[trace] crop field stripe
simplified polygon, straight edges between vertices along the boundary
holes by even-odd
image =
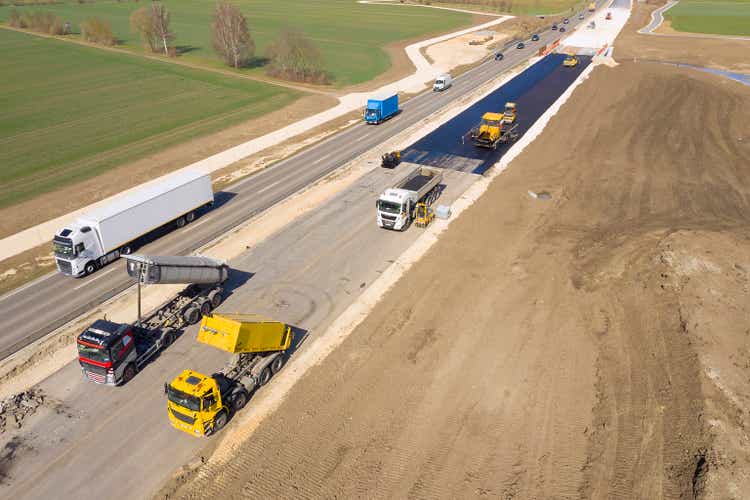
[[[266,84],[150,60],[140,57],[100,50],[8,30],[0,30],[0,63],[4,69],[0,86],[0,154],[0,208],[94,176],[114,167],[191,138],[209,133],[278,109],[294,101],[301,93]]]

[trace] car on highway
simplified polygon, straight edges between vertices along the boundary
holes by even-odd
[[[559,33],[560,31],[561,33],[566,31],[566,28],[564,27],[560,27],[559,29]]]
[[[533,34],[531,38],[531,41],[539,41],[540,38],[538,34]]]
[[[555,31],[555,30],[559,29],[558,28],[557,24],[553,24],[551,28],[551,30]]]
[[[584,14],[582,13],[580,13],[578,17],[579,20],[583,20],[584,18]]]
[[[502,60],[504,57],[503,53],[501,52],[497,52],[494,57],[495,60],[498,61]]]
[[[517,49],[521,49],[525,48],[525,44],[523,42],[519,42],[516,47]]]
[[[563,21],[563,24],[567,24],[569,23],[569,19],[567,18],[566,17]]]

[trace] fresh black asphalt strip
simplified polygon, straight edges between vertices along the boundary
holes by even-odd
[[[562,94],[591,62],[591,56],[578,56],[579,63],[574,67],[565,67],[561,64],[567,55],[561,54],[550,54],[518,75],[502,86],[429,134],[403,150],[401,156],[403,161],[430,166],[482,174],[498,161],[513,143],[499,144],[496,150],[475,147],[468,138],[468,132],[479,123],[483,114],[487,112],[502,112],[506,102],[515,102],[517,106],[517,121],[521,137],[531,126]]]

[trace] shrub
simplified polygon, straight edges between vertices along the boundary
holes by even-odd
[[[9,14],[7,22],[9,26],[16,28],[21,28],[21,16],[17,9],[12,8]]]
[[[25,12],[19,15],[14,8],[10,14],[8,24],[14,27],[23,28],[42,33],[53,35],[62,35],[64,32],[64,24],[61,18],[51,13],[35,11],[36,12]]]
[[[112,31],[110,23],[101,19],[93,17],[81,22],[80,29],[82,38],[89,42],[109,46],[115,45],[116,39]]]
[[[330,82],[330,77],[323,69],[323,62],[320,52],[313,42],[306,38],[300,32],[285,30],[280,35],[278,39],[269,46],[267,54],[270,61],[266,72],[271,76],[301,82],[325,84]]]

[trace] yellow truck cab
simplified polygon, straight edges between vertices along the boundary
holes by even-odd
[[[567,67],[574,67],[578,64],[578,60],[576,56],[572,54],[569,54],[563,62],[563,65]]]
[[[479,128],[479,136],[491,141],[495,140],[499,137],[502,126],[503,114],[490,112],[486,112],[482,117],[482,121]]]
[[[258,315],[238,314],[214,314],[204,316],[198,334],[198,341],[234,354],[233,359],[218,373],[208,376],[192,370],[185,370],[169,383],[165,384],[167,399],[168,418],[174,427],[192,435],[201,436],[212,434],[222,428],[233,414],[245,406],[252,391],[268,382],[272,376],[282,368],[284,361],[284,352],[290,347],[293,335],[291,328],[283,323],[271,320]]]

